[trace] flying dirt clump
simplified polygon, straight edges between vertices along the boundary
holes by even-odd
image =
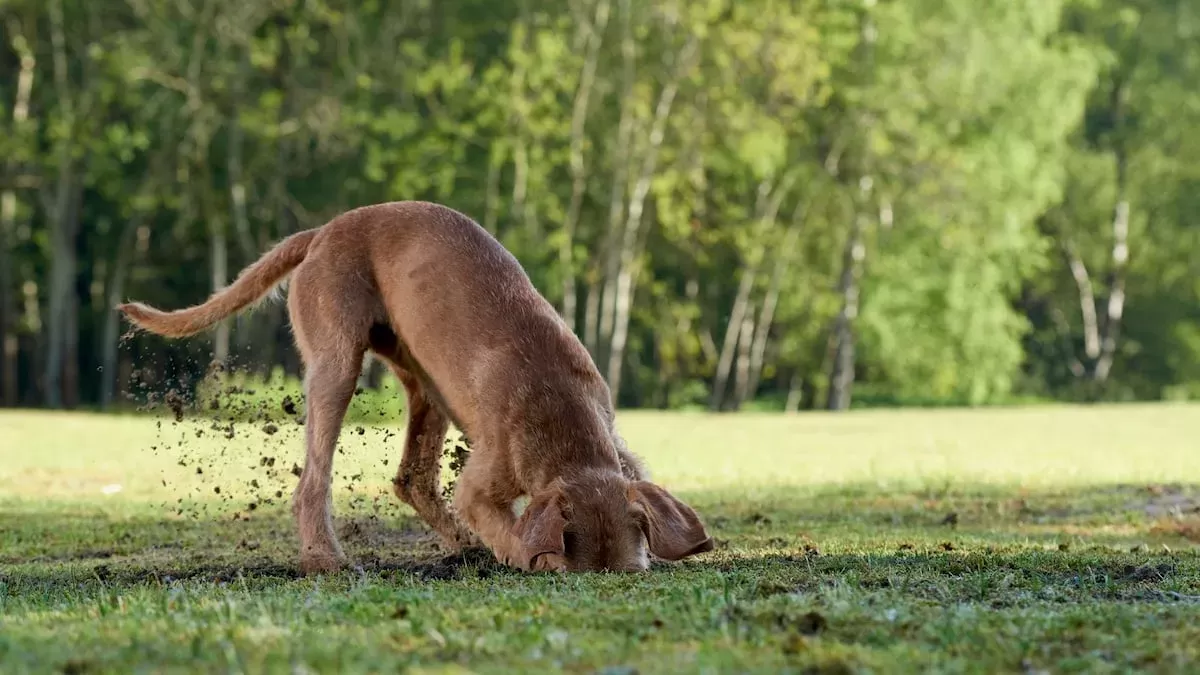
[[[183,407],[184,409],[184,400],[177,390],[172,388],[165,395],[164,401],[172,412],[176,422],[182,422],[184,418]]]
[[[443,490],[443,497],[448,500],[452,498],[456,484],[470,455],[470,448],[469,441],[464,435],[457,440],[451,440],[447,438],[444,444],[443,456],[451,458],[448,467],[450,474],[450,480]]]

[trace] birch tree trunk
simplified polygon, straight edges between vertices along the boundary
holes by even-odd
[[[741,330],[747,325],[745,319],[751,303],[751,296],[765,253],[765,244],[761,243],[768,229],[774,224],[783,200],[798,177],[794,171],[786,175],[777,186],[769,180],[760,181],[757,191],[754,221],[754,239],[760,243],[758,248],[748,254],[749,261],[742,271],[719,357],[709,404],[710,411],[722,411],[726,405],[726,394],[738,346],[741,341]]]
[[[602,289],[598,271],[587,275],[588,282],[586,302],[584,310],[584,342],[594,361],[599,362],[598,345],[598,320],[600,312]]]
[[[798,368],[792,375],[789,384],[788,395],[785,404],[785,412],[790,414],[798,412],[802,401],[803,388],[804,380]]]
[[[858,314],[861,276],[866,253],[865,234],[867,216],[865,212],[866,196],[871,192],[872,180],[869,176],[860,179],[860,190],[864,198],[860,203],[857,214],[853,218],[843,257],[842,269],[838,285],[838,293],[841,298],[841,308],[836,318],[833,331],[834,353],[827,405],[829,410],[842,411],[849,409],[855,375],[856,355],[854,324]]]
[[[598,314],[594,319],[590,314],[586,320],[597,330],[594,336],[590,328],[586,332],[593,357],[599,365],[611,351],[611,341],[615,312],[617,278],[620,272],[622,228],[628,173],[632,160],[630,145],[634,120],[633,100],[636,52],[632,29],[632,10],[630,0],[620,0],[621,16],[622,91],[616,143],[612,159],[612,181],[610,195],[608,227],[604,251],[605,259],[602,275],[602,289],[597,299],[596,309]]]
[[[527,82],[525,58],[517,59],[510,78],[510,109],[509,122],[513,147],[514,175],[512,193],[512,215],[522,226],[536,229],[537,225],[535,209],[528,198],[529,174],[530,170],[528,128],[526,114],[530,104],[526,96]],[[531,23],[529,19],[528,2],[521,2],[520,17],[514,31],[522,36],[521,49],[528,52],[531,46]]]
[[[676,70],[660,92],[640,172],[631,194],[621,240],[620,259],[612,321],[612,336],[608,358],[608,383],[615,401],[619,390],[634,289],[635,263],[642,233],[644,205],[656,170],[659,153],[665,133],[665,129],[680,83],[693,63],[698,51],[698,37],[692,36],[676,58]]]
[[[1114,156],[1116,167],[1116,199],[1110,224],[1111,242],[1107,280],[1108,297],[1102,314],[1092,278],[1082,257],[1068,235],[1060,235],[1060,243],[1079,297],[1080,312],[1084,342],[1084,360],[1071,355],[1070,368],[1078,376],[1087,376],[1094,384],[1101,385],[1108,381],[1116,355],[1126,298],[1125,291],[1129,253],[1130,202],[1128,195],[1128,164],[1127,149],[1122,135],[1128,86],[1123,80],[1118,80],[1114,85],[1110,103],[1117,129]]]
[[[800,240],[803,206],[798,206],[791,219],[790,225],[782,243],[775,264],[756,327],[751,347],[748,377],[736,392],[735,409],[756,394],[764,366],[769,333],[774,321],[774,314],[777,308],[783,281],[793,261],[795,250]]]
[[[734,375],[735,384],[733,397],[724,404],[723,409],[730,410],[738,410],[747,397],[746,392],[750,376],[752,345],[753,337],[756,331],[755,313],[752,307],[744,314],[738,342],[736,365]]]
[[[611,4],[610,0],[598,0],[594,20],[580,29],[585,32],[585,56],[573,105],[572,113],[570,151],[570,169],[572,177],[572,191],[563,227],[563,237],[559,247],[559,261],[562,275],[563,295],[561,313],[571,331],[575,331],[577,316],[577,295],[574,256],[574,242],[586,187],[587,173],[584,155],[584,144],[586,140],[586,122],[588,117],[590,96],[594,86],[599,54],[609,16]]]
[[[1073,242],[1068,239],[1062,245],[1065,257],[1079,296],[1084,342],[1084,352],[1088,360],[1094,361],[1100,354],[1100,331],[1096,308],[1096,301],[1094,288],[1086,265],[1081,257],[1075,249]]]
[[[833,356],[827,400],[827,408],[836,411],[849,410],[855,376],[856,352],[854,325],[859,309],[861,275],[866,254],[865,237],[868,206],[873,186],[873,179],[870,174],[871,158],[867,149],[867,155],[863,158],[864,172],[859,178],[859,195],[843,255],[842,269],[838,284],[841,307],[835,321],[832,335],[833,343]],[[864,86],[869,87],[874,77],[875,46],[877,39],[877,29],[869,10],[860,19],[860,32],[863,68],[866,75]],[[853,131],[859,135],[869,133],[873,124],[871,112],[863,111],[859,117],[859,123]],[[826,159],[827,172],[832,167],[831,176],[836,174],[840,149],[837,154],[831,153]]]
[[[1112,100],[1118,133],[1114,155],[1116,167],[1117,194],[1111,223],[1112,243],[1108,284],[1109,291],[1103,335],[1101,340],[1100,353],[1093,372],[1093,380],[1100,384],[1107,381],[1115,358],[1124,310],[1125,298],[1126,273],[1129,257],[1128,238],[1129,234],[1130,204],[1128,193],[1128,164],[1127,151],[1123,134],[1126,108],[1126,100],[1129,95],[1128,85],[1122,81],[1114,89]]]
[[[709,409],[714,412],[724,409],[725,397],[741,332],[750,302],[750,297],[757,275],[757,262],[742,270],[737,290],[724,337],[710,395]]]

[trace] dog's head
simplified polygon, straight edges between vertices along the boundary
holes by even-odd
[[[650,554],[664,560],[675,560],[712,550],[713,542],[695,511],[662,488],[647,481],[631,481],[618,474],[590,476],[574,482],[556,481],[534,497],[516,524],[515,532],[522,542],[530,569],[580,571],[641,571],[650,568]]]

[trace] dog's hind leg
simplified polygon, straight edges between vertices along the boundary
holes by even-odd
[[[298,522],[301,547],[301,569],[306,573],[334,571],[344,565],[345,558],[335,535],[332,518],[332,462],[344,416],[354,392],[361,362],[361,354],[356,358],[331,358],[318,360],[310,365],[305,380],[307,407],[306,438],[306,462],[294,497],[293,510]]]
[[[405,386],[408,403],[408,419],[405,444],[399,469],[393,483],[397,497],[412,508],[440,537],[444,546],[454,553],[475,542],[471,534],[454,518],[440,492],[440,473],[444,442],[449,426],[448,418],[425,394],[417,378],[394,362],[389,362],[393,371]]]
[[[338,438],[350,402],[354,394],[367,344],[367,326],[359,326],[370,317],[352,303],[327,301],[316,296],[344,289],[324,287],[306,279],[301,268],[293,282],[289,305],[296,339],[306,366],[305,381],[306,405],[306,462],[293,498],[293,512],[298,524],[300,543],[300,568],[306,574],[335,571],[343,567],[346,560],[335,534],[332,517],[332,464]],[[347,293],[342,298],[355,296]]]

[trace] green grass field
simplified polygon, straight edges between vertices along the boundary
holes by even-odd
[[[287,505],[301,453],[299,427],[290,422],[215,425],[210,421],[19,412],[0,414],[0,668],[2,672],[720,672],[1181,672],[1200,664],[1200,406],[1163,406],[871,412],[785,416],[622,413],[619,421],[631,447],[646,459],[656,480],[698,508],[718,541],[717,551],[640,575],[528,575],[500,568],[488,559],[440,560],[426,531],[389,491],[403,436],[395,426],[346,427],[337,461],[337,511],[343,543],[362,569],[330,577],[304,580],[295,574],[295,537]]]

